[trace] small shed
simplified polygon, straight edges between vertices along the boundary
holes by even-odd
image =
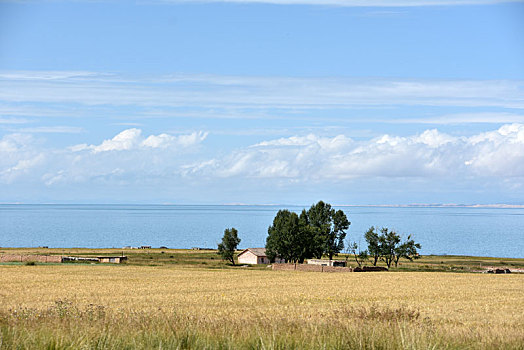
[[[102,263],[118,263],[116,264],[122,263],[122,262],[127,260],[127,256],[101,256],[97,257],[99,262]]]
[[[346,261],[342,260],[333,260],[313,259],[308,259],[307,263],[309,264],[316,265],[328,266],[341,267],[345,267],[346,265]]]
[[[239,264],[269,264],[270,261],[266,254],[266,248],[249,248],[242,251],[237,257]],[[285,263],[285,259],[276,258],[274,262],[281,263]]]

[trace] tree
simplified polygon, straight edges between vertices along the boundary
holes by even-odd
[[[299,252],[299,257],[298,262],[303,263],[305,259],[308,259],[314,256],[316,252],[322,244],[320,237],[316,234],[317,232],[315,228],[310,225],[309,219],[307,211],[303,209],[299,217],[299,247],[301,247],[297,249]]]
[[[315,239],[315,245],[313,251],[313,256],[318,259],[321,259],[326,249],[326,243],[330,235],[333,212],[334,211],[329,204],[324,203],[323,201],[319,201],[318,203],[311,206],[307,213],[308,222],[312,229],[314,233]]]
[[[415,242],[411,237],[411,234],[406,238],[408,239],[395,249],[395,267],[397,267],[399,262],[400,258],[405,258],[411,261],[420,258],[418,251],[418,249],[421,249],[421,244]]]
[[[368,250],[369,255],[373,260],[373,266],[376,266],[378,261],[381,256],[380,237],[373,226],[371,226],[365,234],[365,239],[367,243],[368,247],[367,252]]]
[[[351,254],[353,254],[355,260],[359,267],[361,267],[364,262],[368,260],[369,256],[367,250],[361,251],[360,250],[357,243],[353,242],[348,245],[348,249]]]
[[[389,229],[385,227],[381,229],[381,234],[379,238],[379,245],[380,245],[379,249],[381,253],[381,258],[386,264],[389,269],[395,257],[397,247],[400,242],[400,236],[394,231],[389,231]]]
[[[330,205],[320,201],[308,210],[303,209],[299,216],[295,213],[288,210],[280,210],[275,217],[272,224],[268,229],[268,236],[266,240],[266,254],[271,261],[278,256],[285,259],[290,262],[297,262],[302,263],[306,259],[313,257],[321,258],[325,253],[330,259],[344,249],[344,240],[350,223],[343,211],[332,209]]]
[[[384,227],[380,231],[380,235],[376,230],[372,225],[365,234],[365,238],[368,245],[368,254],[373,260],[373,264],[375,267],[379,259],[384,261],[389,269],[394,261],[396,267],[401,258],[405,258],[411,261],[420,257],[417,249],[421,249],[421,245],[413,240],[410,234],[406,241],[401,244],[401,238],[399,234]]]
[[[268,236],[266,240],[266,254],[270,261],[274,261],[277,256],[291,262],[296,262],[300,260],[300,256],[299,252],[301,252],[300,241],[299,218],[297,214],[288,210],[279,210],[273,221],[273,224],[268,229]]]
[[[229,229],[225,229],[223,237],[222,242],[218,244],[218,253],[222,259],[230,262],[235,266],[234,254],[237,247],[241,240],[238,236],[238,231],[234,228]]]
[[[320,259],[324,254],[328,256],[330,260],[336,255],[342,251],[344,247],[344,240],[346,236],[346,231],[351,224],[342,210],[335,211],[330,205],[321,201],[311,206],[307,213],[308,221],[316,238],[315,239],[316,244],[313,250],[313,256]]]

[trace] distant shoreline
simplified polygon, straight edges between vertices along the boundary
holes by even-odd
[[[196,207],[213,206],[229,206],[274,207],[306,207],[309,205],[301,204],[258,204],[236,203],[210,204],[193,204],[171,203],[32,203],[10,202],[2,202],[0,205],[18,205],[22,206],[26,205],[45,206],[57,205],[70,206],[78,205],[85,206],[192,206]],[[520,209],[524,209],[524,204],[466,204],[444,203],[412,203],[410,204],[333,204],[332,207],[363,207],[386,208],[467,208]]]

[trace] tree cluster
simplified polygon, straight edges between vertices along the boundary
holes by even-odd
[[[299,215],[288,210],[280,210],[275,217],[272,224],[268,229],[268,236],[266,242],[266,255],[272,262],[277,256],[284,259],[289,262],[294,262],[303,263],[305,259],[314,258],[320,258],[325,254],[331,259],[341,251],[344,247],[344,240],[346,236],[346,231],[349,227],[350,223],[342,210],[336,210],[332,208],[330,204],[319,201],[318,203],[311,206],[309,210],[303,210]]]
[[[372,225],[365,234],[365,239],[367,243],[367,250],[360,251],[356,243],[350,244],[350,251],[353,255],[358,265],[361,266],[364,261],[369,259],[375,267],[378,261],[382,261],[386,263],[387,267],[390,268],[393,262],[397,266],[400,259],[405,258],[411,261],[419,258],[418,249],[421,249],[421,245],[413,240],[410,234],[403,243],[400,236],[396,232],[384,227],[378,231]]]

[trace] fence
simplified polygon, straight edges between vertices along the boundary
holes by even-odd
[[[26,254],[28,255],[14,254],[6,254],[4,255],[0,255],[0,262],[30,262],[53,263],[62,263],[62,256],[39,255],[34,255]]]

